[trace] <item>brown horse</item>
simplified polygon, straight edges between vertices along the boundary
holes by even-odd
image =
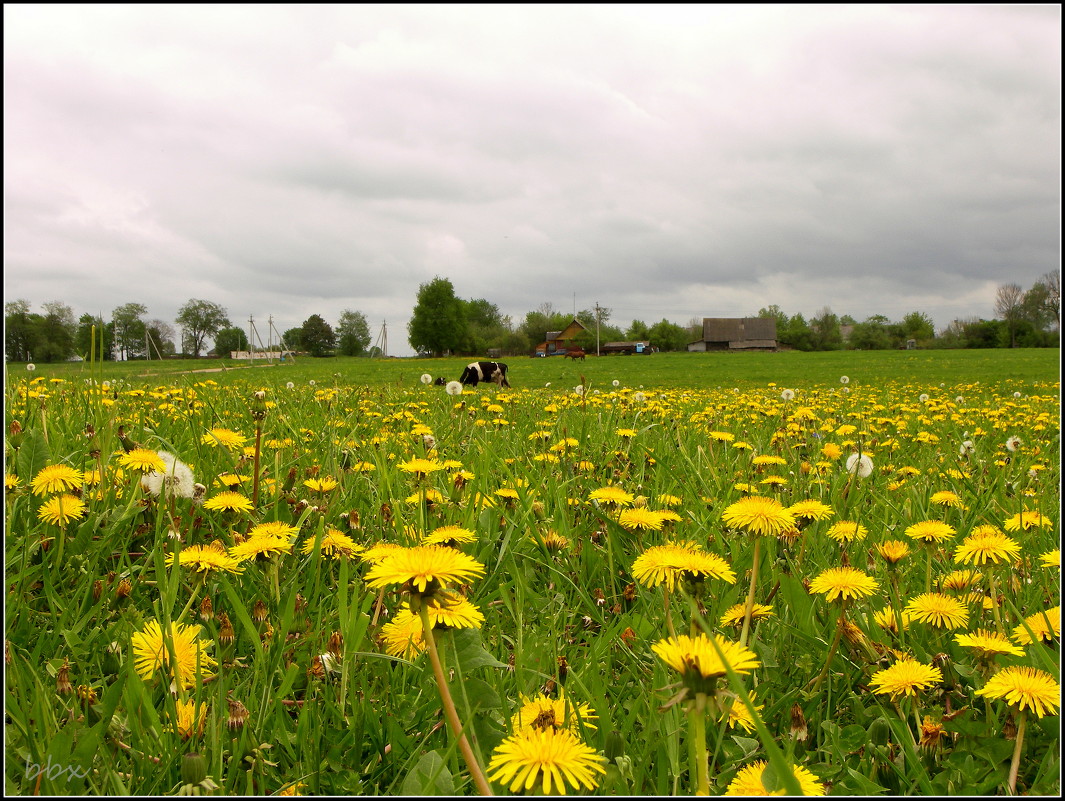
[[[580,359],[578,360],[585,361],[586,353],[581,349],[572,349],[574,350],[569,350],[564,353],[564,358],[571,358],[575,360]]]

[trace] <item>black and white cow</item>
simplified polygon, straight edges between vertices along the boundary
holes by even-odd
[[[482,361],[470,363],[463,371],[459,380],[464,385],[475,386],[482,381],[492,381],[503,387],[510,387],[507,377],[507,365],[501,362]]]

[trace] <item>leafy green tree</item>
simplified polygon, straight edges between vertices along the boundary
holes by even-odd
[[[919,344],[926,344],[935,337],[935,328],[934,321],[927,314],[917,311],[913,311],[906,315],[900,323],[903,342],[899,346],[905,346],[905,340],[913,339]]]
[[[295,351],[305,350],[302,341],[302,329],[297,327],[286,330],[282,336],[283,342],[283,347]]]
[[[346,310],[340,314],[336,331],[338,340],[338,350],[341,355],[348,356],[360,356],[365,354],[371,343],[371,336],[369,326],[364,314],[359,311]]]
[[[813,336],[813,345],[815,350],[831,350],[840,348],[842,344],[841,326],[838,316],[833,313],[829,307],[824,307],[810,322],[810,326]]]
[[[215,345],[214,349],[217,355],[224,358],[229,356],[233,351],[242,351],[246,352],[250,350],[247,334],[242,328],[231,326],[219,330],[215,335]]]
[[[75,335],[75,348],[77,353],[87,360],[100,358],[101,348],[103,360],[113,360],[113,328],[112,324],[105,322],[102,316],[96,316],[86,313],[79,318]],[[92,352],[95,347],[95,353]]]
[[[869,350],[888,349],[892,347],[892,339],[889,329],[890,320],[885,316],[877,314],[869,317],[863,322],[854,324],[849,339],[850,346],[857,350]]]
[[[312,356],[319,357],[331,355],[336,343],[336,336],[331,326],[319,315],[315,314],[308,318],[303,324],[300,330],[300,339],[302,347]]]
[[[645,339],[649,339],[652,346],[657,348],[661,351],[686,351],[688,342],[688,329],[675,324],[663,318],[662,320],[651,326]]]
[[[778,328],[778,341],[783,345],[801,351],[809,351],[814,350],[814,334],[802,313],[798,313],[788,319],[787,326],[782,329]]]
[[[776,320],[776,327],[779,339],[780,333],[786,330],[789,322],[789,318],[787,314],[782,311],[778,305],[773,304],[768,307],[760,309],[757,316],[761,318],[771,318]],[[700,329],[699,334],[701,334],[701,320],[700,323]],[[696,339],[700,338],[696,335]]]
[[[29,362],[32,356],[32,351],[35,333],[30,310],[30,301],[19,299],[5,303],[5,325],[4,336],[6,357],[8,361],[19,362]]]
[[[221,329],[232,325],[224,308],[219,304],[206,300],[190,299],[179,310],[176,321],[182,328],[182,345],[184,353],[191,353],[194,358],[198,358],[205,349],[205,341],[207,337],[213,337]]]
[[[648,325],[639,320],[633,320],[625,334],[627,340],[636,341],[648,340],[650,336]]]
[[[139,303],[131,302],[115,308],[112,313],[113,336],[118,353],[122,360],[134,358],[143,354],[146,324],[142,318],[147,312],[147,307]]]
[[[502,347],[502,343],[509,329],[497,306],[484,299],[472,299],[463,302],[463,309],[466,322],[466,335],[461,350],[468,355],[483,354],[489,347]]]
[[[455,351],[462,346],[466,332],[466,323],[463,303],[455,294],[454,287],[449,279],[438,277],[431,281],[420,285],[415,306],[408,324],[408,341],[415,351],[422,353],[426,352],[436,356]]]

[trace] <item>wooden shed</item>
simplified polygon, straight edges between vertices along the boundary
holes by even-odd
[[[688,351],[771,350],[777,350],[776,327],[776,319],[767,317],[748,317],[746,318],[703,318],[703,330],[701,339],[687,345]]]

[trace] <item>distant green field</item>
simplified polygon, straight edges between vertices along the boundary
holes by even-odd
[[[739,353],[669,353],[645,355],[589,357],[581,363],[557,357],[544,358],[508,357],[510,383],[516,388],[575,386],[584,379],[591,388],[609,388],[614,380],[627,387],[666,388],[762,387],[772,382],[781,387],[808,388],[839,385],[840,376],[848,375],[853,385],[883,385],[894,383],[955,386],[991,382],[1044,383],[1060,381],[1059,351],[1055,349],[998,349],[988,350],[870,351]],[[455,381],[470,358],[417,359],[413,358],[375,360],[342,357],[321,359],[301,358],[281,364],[248,364],[229,360],[185,360],[142,362],[107,362],[95,369],[85,362],[38,366],[32,377],[120,379],[149,385],[184,380],[213,380],[223,385],[242,380],[269,386],[303,382],[406,386],[416,385],[423,374]],[[7,380],[28,378],[24,365],[8,364]]]

